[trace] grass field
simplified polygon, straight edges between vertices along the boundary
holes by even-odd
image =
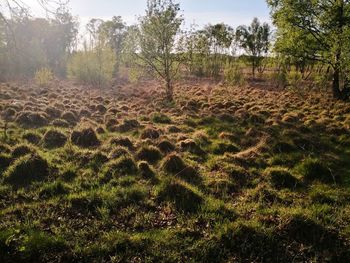
[[[4,120],[8,121],[6,136],[1,133],[0,153],[0,262],[350,262],[350,104],[330,99],[321,93],[285,91],[254,87],[226,87],[212,82],[187,80],[176,86],[174,104],[165,104],[158,84],[148,81],[138,85],[125,84],[109,90],[92,90],[63,81],[54,83],[47,88],[39,88],[34,85],[0,84],[0,107]]]

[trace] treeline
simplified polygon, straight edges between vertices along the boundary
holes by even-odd
[[[205,26],[201,28],[192,27],[184,32],[183,25],[184,20],[180,9],[180,5],[172,0],[148,0],[145,15],[140,17],[136,25],[126,25],[120,16],[115,16],[111,20],[91,19],[86,26],[86,34],[78,40],[78,21],[68,12],[66,7],[60,7],[51,18],[32,18],[25,12],[19,12],[7,19],[1,19],[0,70],[2,79],[21,77],[30,77],[34,75],[44,84],[48,69],[56,76],[73,78],[85,84],[102,87],[107,85],[122,72],[127,72],[130,79],[149,74],[162,80],[168,99],[172,99],[174,80],[181,75],[191,75],[221,79],[231,85],[242,85],[248,78],[253,79],[257,77],[271,79],[276,86],[285,87],[289,86],[300,87],[302,83],[327,89],[331,82],[334,97],[344,99],[349,97],[349,83],[348,78],[350,43],[350,4],[345,0],[329,1],[309,1],[267,0],[276,29],[274,33],[269,24],[261,22],[255,17],[250,25],[244,25],[234,28],[223,23]]]

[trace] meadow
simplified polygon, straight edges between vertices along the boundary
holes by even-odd
[[[147,80],[132,84],[125,82],[104,90],[90,89],[72,81],[56,80],[44,88],[32,83],[13,82],[1,84],[0,107],[4,118],[0,148],[0,258],[5,262],[348,262],[350,258],[350,161],[350,107],[348,103],[330,98],[321,92],[269,88],[247,83],[245,87],[229,86],[210,80],[189,78],[179,82],[174,88],[174,103],[164,101],[164,92],[158,82]]]

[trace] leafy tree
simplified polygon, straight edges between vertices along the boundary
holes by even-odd
[[[117,58],[115,69],[116,73],[119,71],[121,59],[121,55],[123,48],[123,44],[126,34],[126,30],[127,28],[125,24],[120,16],[114,16],[111,20],[105,21],[99,26],[98,32],[100,36],[100,38],[104,39],[107,43],[114,51]]]
[[[267,2],[271,9],[274,24],[277,26],[277,38],[275,47],[276,51],[297,58],[302,58],[318,62],[330,67],[333,73],[333,82],[332,89],[334,97],[340,99],[348,98],[349,94],[349,82],[347,76],[349,72],[350,30],[350,2],[346,0],[315,0],[311,1],[303,0],[294,1],[288,0],[268,0]]]
[[[267,54],[269,50],[270,45],[271,31],[270,26],[266,23],[261,24],[257,18],[254,18],[250,26],[243,25],[238,27],[236,31],[236,40],[240,47],[244,49],[248,56],[248,58],[251,63],[252,67],[252,72],[254,78],[255,76],[255,72],[257,67],[262,72],[261,64],[263,59]]]
[[[140,66],[161,79],[165,82],[166,98],[171,101],[173,100],[173,82],[178,72],[181,59],[181,53],[178,51],[179,43],[177,38],[180,32],[180,27],[183,21],[183,17],[179,14],[180,10],[180,6],[172,0],[148,0],[147,4],[146,15],[140,18],[138,27],[130,28],[128,36],[128,52],[135,56],[135,60],[138,64]]]
[[[8,78],[22,76],[31,77],[39,68],[48,67],[56,73],[62,76],[66,73],[66,62],[75,45],[78,25],[75,18],[70,14],[64,6],[60,6],[60,8],[54,12],[52,16],[47,18],[33,18],[28,14],[26,9],[16,9],[11,12],[11,18],[3,18],[0,23],[1,42],[0,47],[0,67],[1,77],[5,79]]]

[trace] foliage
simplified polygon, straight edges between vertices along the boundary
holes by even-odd
[[[75,79],[81,82],[81,83],[90,85],[101,88],[103,86],[110,84],[112,80],[116,61],[116,56],[112,49],[108,47],[97,47],[92,50],[79,51],[74,54],[73,55],[68,64],[68,77]]]
[[[334,1],[325,1],[321,0],[311,1],[267,0],[268,3],[271,8],[274,23],[277,27],[277,38],[275,46],[276,51],[295,58],[304,60],[306,59],[319,62],[332,68],[333,72],[333,95],[337,98],[344,98],[348,97],[349,84],[346,76],[349,69],[348,55],[350,50],[350,28],[348,22],[350,18],[350,3],[344,0]]]
[[[26,12],[22,13],[16,13],[9,19],[1,20],[0,27],[1,36],[0,55],[0,70],[2,78],[11,78],[27,76],[28,77],[33,76],[36,71],[46,66],[54,71],[53,72],[59,76],[64,76],[66,71],[66,65],[67,59],[73,48],[78,30],[78,25],[75,18],[63,7],[56,11],[53,18],[31,18]]]
[[[225,83],[229,84],[230,85],[237,85],[241,86],[244,85],[245,82],[243,69],[238,65],[234,63],[226,62],[224,70],[224,77]]]
[[[166,95],[169,100],[173,100],[173,82],[178,72],[181,60],[179,53],[175,52],[177,48],[176,38],[180,32],[180,27],[183,21],[182,15],[179,15],[180,8],[179,4],[173,2],[173,0],[148,0],[147,5],[146,15],[140,18],[139,25],[138,27],[130,28],[128,36],[127,47],[126,49],[130,55],[134,57],[134,62],[141,68],[159,78],[165,82],[165,87]]]
[[[236,40],[241,48],[245,50],[248,55],[248,58],[251,63],[252,67],[252,73],[255,78],[255,73],[256,67],[259,72],[263,72],[263,67],[262,63],[264,56],[266,56],[269,50],[270,45],[271,31],[270,26],[266,23],[261,24],[257,18],[254,18],[250,26],[239,26],[236,31]]]
[[[42,68],[37,71],[36,70],[35,76],[34,78],[37,85],[42,86],[40,87],[47,86],[53,79],[53,74],[51,70],[47,68]]]

